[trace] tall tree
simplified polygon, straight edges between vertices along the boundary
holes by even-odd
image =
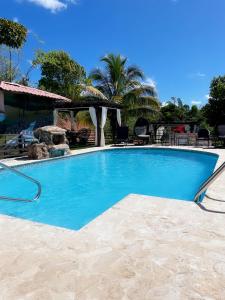
[[[200,122],[201,123],[204,119],[201,111],[196,105],[190,106],[186,104],[185,105],[181,99],[182,98],[172,97],[171,96],[171,100],[166,103],[166,105],[161,108],[161,119],[166,122],[192,121]]]
[[[159,110],[159,104],[153,87],[143,83],[144,75],[141,69],[135,66],[127,66],[127,58],[123,57],[120,55],[109,54],[101,59],[105,66],[104,70],[99,69],[95,69],[91,72],[90,77],[93,81],[97,89],[102,92],[108,101],[113,101],[117,103],[121,103],[123,106],[123,119],[125,123],[130,116],[145,116],[151,113]]]
[[[225,124],[225,76],[220,76],[213,79],[210,86],[210,94],[208,102],[203,108],[203,112],[208,122],[211,126],[217,125],[221,123]]]
[[[183,121],[185,120],[187,116],[187,112],[189,111],[189,107],[188,105],[184,105],[182,100],[180,99],[182,98],[172,97],[170,98],[172,99],[165,103],[167,104],[161,108],[161,117],[163,121],[168,122],[179,121]]]
[[[4,45],[8,47],[9,51],[9,59],[5,58],[3,58],[1,67],[2,72],[0,73],[4,74],[4,69],[7,68],[8,70],[5,74],[5,80],[7,80],[11,81],[14,79],[15,75],[15,71],[16,67],[12,65],[12,50],[21,48],[26,40],[27,33],[27,29],[21,24],[6,19],[0,18],[0,45]]]
[[[40,51],[36,54],[36,58],[33,62],[33,65],[40,65],[41,69],[41,78],[39,81],[39,87],[48,91],[57,93],[71,98],[75,98],[79,95],[80,91],[78,85],[83,82],[84,82],[86,75],[84,68],[71,58],[66,52],[62,51],[51,51],[47,53]]]

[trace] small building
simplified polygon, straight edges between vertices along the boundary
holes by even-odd
[[[0,124],[0,133],[18,133],[25,128],[27,128],[30,122],[36,121],[36,127],[42,126],[49,125],[53,124],[53,112],[54,108],[57,103],[69,103],[72,101],[65,97],[38,89],[21,85],[15,83],[0,81],[0,112],[5,114],[5,119]]]
[[[36,122],[35,128],[50,125],[56,125],[59,112],[69,112],[73,119],[77,112],[84,110],[89,110],[93,123],[96,129],[95,132],[95,141],[96,145],[104,144],[103,136],[105,131],[103,131],[107,115],[107,111],[111,110],[110,116],[116,121],[117,119],[119,126],[121,123],[120,111],[121,105],[105,100],[99,100],[95,97],[80,101],[72,101],[71,99],[35,88],[21,85],[16,83],[1,81],[0,84],[0,134],[19,134],[21,130],[27,128],[31,122]]]

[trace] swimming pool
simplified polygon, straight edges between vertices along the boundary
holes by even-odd
[[[18,168],[26,174],[40,181],[42,185],[43,192],[39,203],[26,203],[0,202],[0,213],[47,224],[78,230],[127,195],[132,193],[163,197],[191,201],[202,183],[206,180],[213,171],[218,157],[217,155],[199,152],[167,149],[150,149],[137,148],[133,149],[116,149],[100,151],[49,161],[23,166]],[[7,171],[1,171],[0,176],[0,194],[17,197],[30,197],[35,194],[35,186]]]

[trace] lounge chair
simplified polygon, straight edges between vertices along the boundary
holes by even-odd
[[[33,143],[31,142],[35,142],[39,141],[35,138],[33,133],[35,125],[36,125],[36,121],[35,121],[31,123],[30,123],[29,127],[26,129],[21,131],[20,134],[20,138],[26,146],[27,145]]]
[[[210,145],[210,141],[211,141],[210,137],[210,133],[209,130],[205,129],[199,129],[198,134],[197,132],[196,146],[204,146],[206,141],[209,148]]]
[[[4,148],[6,149],[11,148],[17,148],[15,147],[23,148],[30,144],[34,142],[38,142],[38,141],[34,136],[33,131],[36,124],[36,121],[35,121],[31,123],[27,129],[21,131],[19,135],[12,139],[8,141],[7,142]]]
[[[121,126],[123,127],[118,127],[117,132],[116,144],[114,145],[119,146],[127,145],[129,141],[129,128],[126,126]]]

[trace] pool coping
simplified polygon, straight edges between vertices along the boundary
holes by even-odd
[[[36,164],[53,161],[57,160],[61,160],[68,159],[68,158],[80,155],[92,153],[102,151],[117,149],[159,149],[157,150],[164,149],[169,149],[175,151],[181,151],[179,150],[190,152],[194,152],[212,155],[214,156],[218,156],[218,161],[220,157],[220,154],[215,151],[219,149],[209,148],[200,148],[188,147],[190,148],[179,146],[159,146],[155,145],[139,146],[133,147],[135,146],[125,146],[121,147],[110,145],[109,146],[101,147],[88,148],[76,150],[71,150],[71,152],[69,155],[58,157],[49,158],[37,160],[27,159],[27,157],[17,157],[13,158],[1,159],[0,162],[5,163],[10,166],[12,167],[23,166],[30,164]],[[217,164],[215,169],[216,171],[217,166]],[[22,159],[25,158],[24,160]]]

